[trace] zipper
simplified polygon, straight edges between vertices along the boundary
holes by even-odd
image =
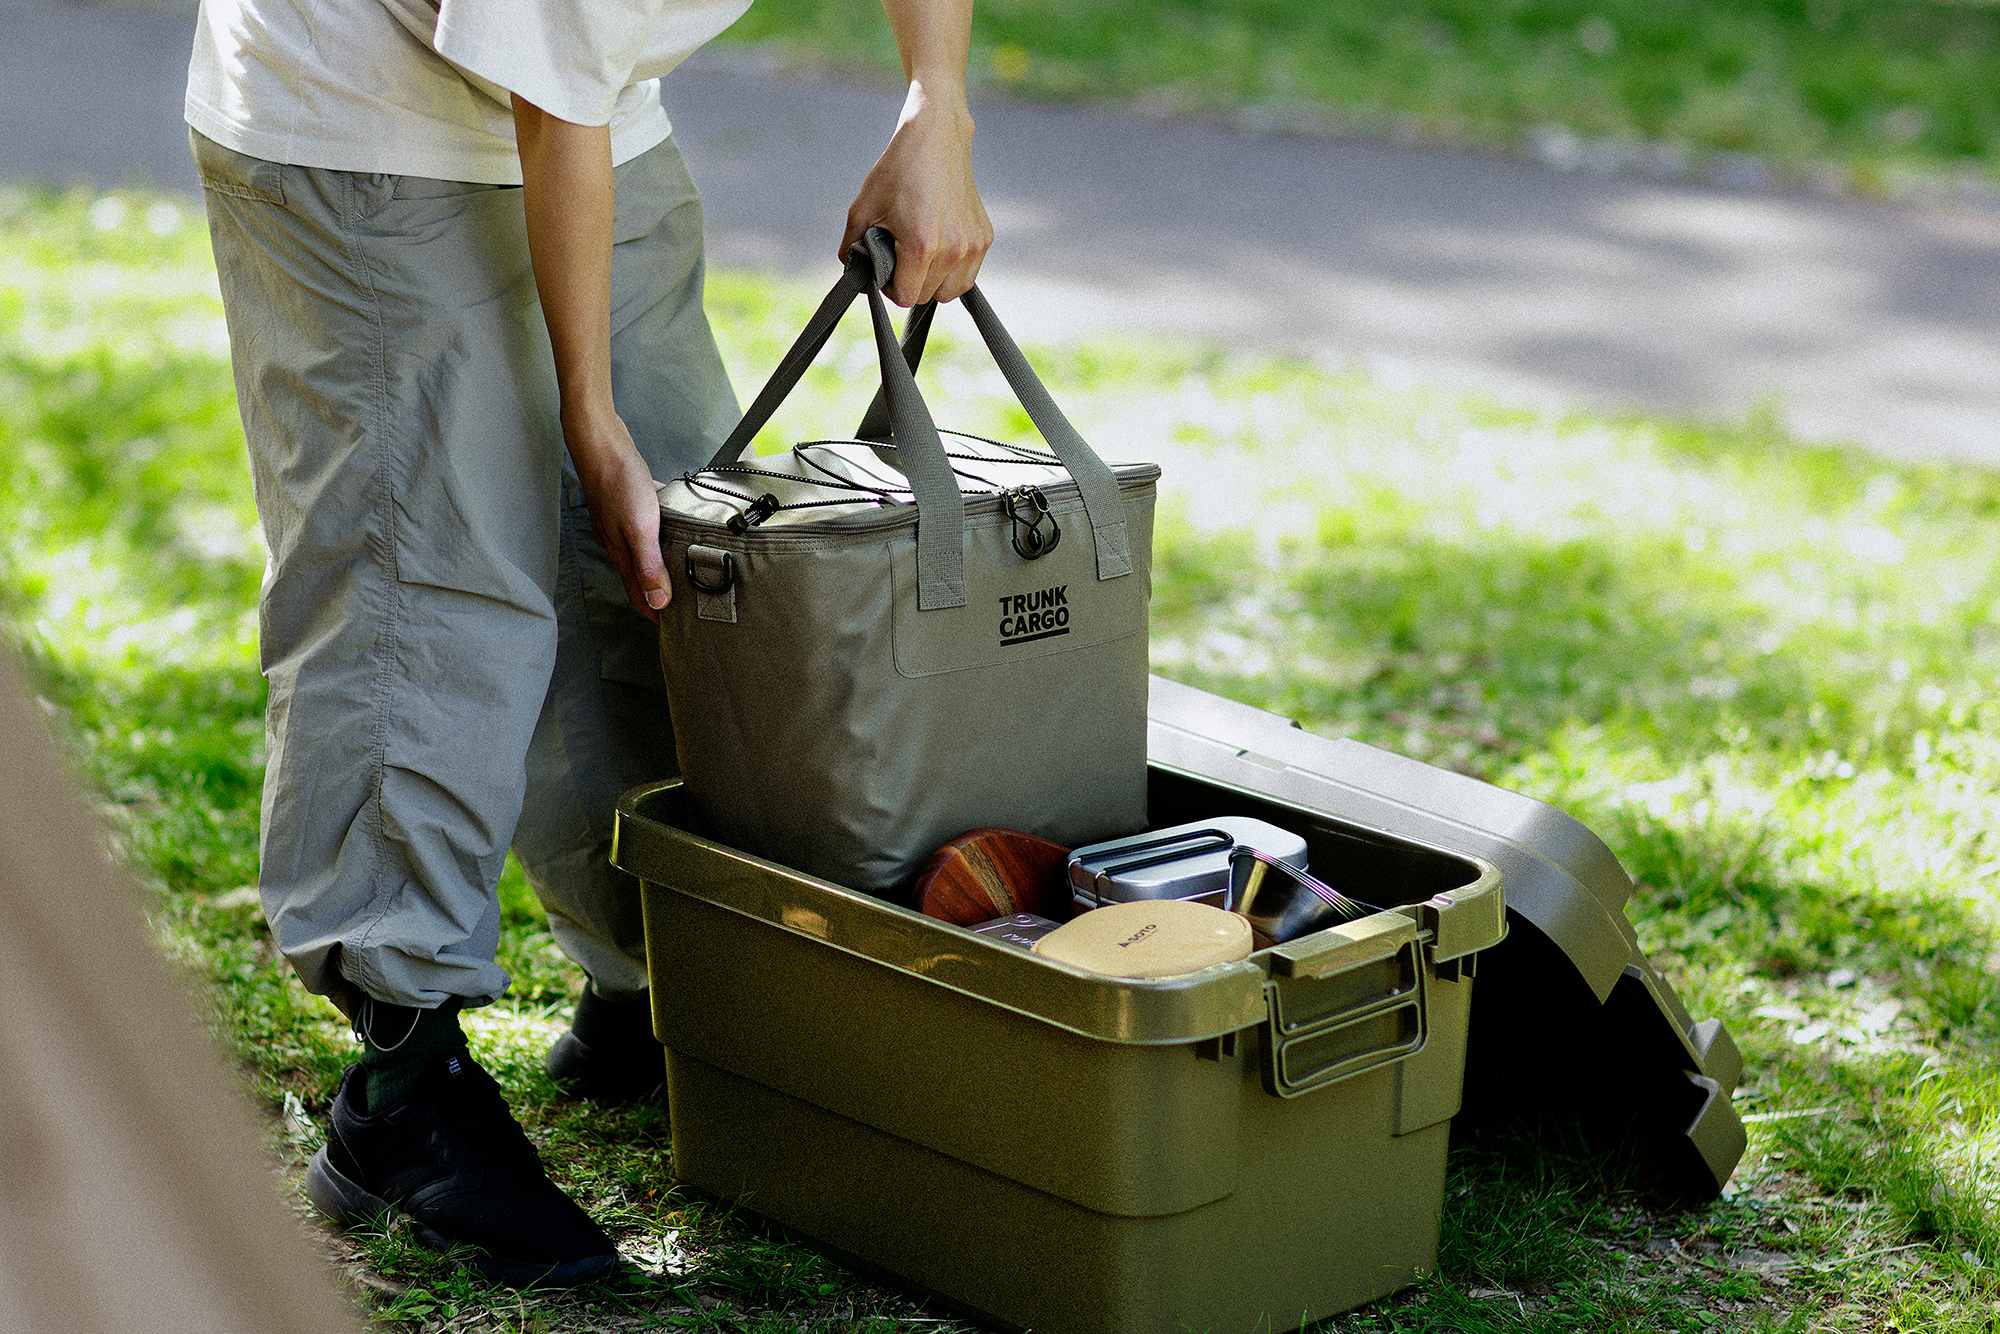
[[[806,532],[782,526],[761,541],[777,544],[773,549],[807,549],[831,538],[863,537],[872,531],[893,528],[906,523],[911,502],[903,501],[871,508],[860,514],[830,515],[814,522]],[[675,512],[663,507],[663,522],[689,533],[728,531],[740,535],[751,526],[746,522],[740,531],[732,524]],[[981,514],[1005,514],[1003,492],[964,493],[963,497],[968,521]],[[1159,465],[1124,465],[1129,474],[1117,477],[1121,494],[1138,491],[1159,481]],[[1076,496],[1074,480],[1063,480],[1044,488],[1038,485],[1032,489],[1045,493],[1051,489],[1064,502]]]

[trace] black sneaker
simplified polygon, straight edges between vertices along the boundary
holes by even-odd
[[[332,1105],[330,1138],[307,1169],[306,1190],[314,1205],[343,1226],[405,1213],[419,1243],[437,1250],[473,1247],[473,1264],[490,1279],[512,1286],[572,1286],[608,1277],[619,1269],[620,1259],[609,1236],[547,1177],[538,1154],[510,1113],[495,1081],[462,1050],[438,1053],[425,1066],[409,1096],[374,1116],[366,1115],[361,1067],[349,1068]]]
[[[553,1081],[575,1096],[603,1103],[629,1103],[659,1097],[664,1085],[664,1050],[653,1034],[650,997],[628,1002],[606,1001],[587,982],[577,1004],[570,1030],[559,1037],[546,1056],[545,1069]]]

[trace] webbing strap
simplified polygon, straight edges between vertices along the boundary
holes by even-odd
[[[712,468],[734,464],[742,458],[756,435],[770,419],[820,353],[855,297],[868,288],[868,260],[855,258],[860,246],[853,247],[841,278],[824,299],[773,372],[760,393],[707,465]]]
[[[912,309],[907,319],[901,341],[902,357],[913,375],[919,369],[937,307],[936,301],[929,301]],[[886,393],[879,388],[854,436],[858,440],[881,444],[890,443],[892,432]]]
[[[936,307],[929,302],[913,311],[899,347],[882,293],[894,271],[893,238],[880,228],[873,228],[851,248],[841,279],[820,304],[740,422],[709,463],[710,469],[735,464],[810,366],[857,295],[867,294],[882,384],[856,435],[862,440],[896,443],[898,464],[909,479],[918,514],[918,606],[923,610],[967,604],[963,571],[964,499],[932,417],[914,382]],[[1093,532],[1099,579],[1117,578],[1133,571],[1124,507],[1115,475],[1069,423],[976,286],[962,298],[999,369],[1038,430],[1076,482]]]
[[[964,497],[928,409],[918,392],[913,376],[898,347],[886,303],[879,289],[870,287],[868,298],[882,376],[901,466],[909,481],[918,508],[917,557],[918,609],[965,606],[967,599],[963,571]]]
[[[1093,529],[1099,579],[1109,579],[1133,572],[1129,540],[1115,475],[1073,427],[976,286],[961,298],[1002,374],[1053,452],[1076,480]],[[933,301],[911,310],[901,341],[902,358],[913,374],[919,369],[937,306]],[[878,442],[889,440],[891,430],[886,395],[879,390],[855,435],[858,440]]]
[[[1076,482],[1094,533],[1098,577],[1105,580],[1133,573],[1124,507],[1115,475],[1068,421],[975,285],[962,298],[998,367],[1038,430]]]

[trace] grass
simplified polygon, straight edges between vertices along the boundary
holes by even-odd
[[[1568,166],[1635,165],[1658,172],[1718,167],[1726,177],[1777,171],[1867,193],[1892,188],[1911,173],[1990,175],[2000,126],[2000,12],[1978,0],[1599,0],[1316,0],[1308,5],[1245,0],[981,0],[974,17],[974,70],[990,84],[1036,97],[1133,104],[1162,114],[1234,114],[1246,124],[1513,150],[1527,145]],[[882,68],[893,46],[876,0],[760,0],[725,40],[770,43],[793,59]]]
[[[1792,443],[1760,419],[1728,426],[1552,415],[1290,363],[1154,343],[1103,342],[1041,350],[1037,363],[1086,433],[1111,456],[1160,458],[1176,480],[1157,541],[1155,658],[1166,674],[1556,801],[1603,835],[1639,881],[1630,914],[1645,947],[1699,1014],[1724,1016],[1746,1052],[1750,1150],[1725,1201],[1697,1210],[1667,1209],[1573,1146],[1479,1139],[1453,1151],[1439,1277],[1328,1326],[1339,1331],[1861,1330],[1989,1331],[2000,1313],[2000,1022],[1993,1007],[2000,852],[2000,476],[1969,468],[1906,465]],[[0,193],[0,605],[8,636],[135,878],[162,948],[202,983],[213,1031],[270,1117],[272,1147],[296,1174],[351,1046],[332,1009],[304,994],[271,952],[250,885],[262,743],[253,604],[261,566],[206,244],[197,222],[165,198]],[[530,894],[509,870],[503,954],[516,989],[467,1025],[560,1178],[613,1227],[638,1274],[619,1288],[552,1297],[490,1290],[396,1232],[327,1242],[379,1326],[405,1329],[949,1330],[900,1296],[673,1193],[661,1111],[599,1114],[560,1099],[538,1069],[579,977],[554,951]],[[815,294],[721,273],[711,304],[741,389],[775,358]],[[1026,425],[962,334],[946,327],[928,367],[966,429],[1020,434]],[[813,372],[774,431],[783,439],[856,415],[871,351],[850,340]]]

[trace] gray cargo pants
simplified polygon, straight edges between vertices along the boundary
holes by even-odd
[[[310,989],[347,1004],[351,985],[381,1000],[428,1008],[456,995],[477,1006],[500,996],[509,980],[494,961],[500,923],[495,887],[511,844],[547,910],[557,942],[614,1001],[647,989],[636,884],[608,864],[613,799],[628,785],[675,771],[653,626],[630,609],[616,573],[594,542],[563,448],[551,359],[528,256],[518,189],[274,164],[193,136],[205,193],[269,565],[261,598],[261,660],[269,688],[260,885],[277,944]],[[672,140],[617,168],[612,345],[616,404],[659,479],[705,463],[739,414],[704,314],[701,203]]]

